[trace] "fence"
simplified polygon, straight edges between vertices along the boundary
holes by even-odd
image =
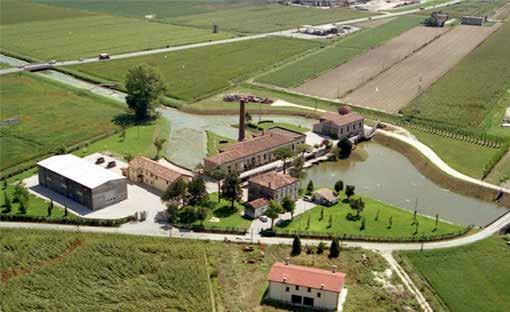
[[[247,230],[242,228],[232,227],[221,227],[209,226],[190,224],[192,225],[182,224],[171,224],[174,226],[181,229],[185,229],[196,232],[213,233],[221,234],[244,235],[247,233]]]
[[[130,216],[126,217],[117,219],[94,219],[74,217],[72,218],[56,218],[41,216],[19,215],[18,214],[12,215],[0,214],[0,221],[13,222],[24,222],[45,223],[64,224],[73,225],[96,226],[113,227],[117,227],[124,223],[129,222],[135,221],[135,216]]]

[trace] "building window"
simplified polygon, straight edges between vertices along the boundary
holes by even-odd
[[[319,298],[321,297],[321,293],[319,291],[317,294],[318,299]]]
[[[286,287],[286,292],[289,292],[290,291],[289,287]]]
[[[295,290],[299,290],[299,286],[295,286]]]
[[[308,291],[309,292],[311,292],[311,288],[309,286]]]

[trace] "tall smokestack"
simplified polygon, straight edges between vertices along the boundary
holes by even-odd
[[[238,141],[240,142],[244,140],[245,138],[245,101],[242,97],[240,100],[240,104],[239,129],[239,134]]]

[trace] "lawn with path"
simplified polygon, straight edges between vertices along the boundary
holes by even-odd
[[[207,227],[232,228],[244,229],[248,229],[252,221],[243,217],[244,206],[235,201],[233,209],[231,206],[231,202],[222,198],[218,203],[218,193],[213,193],[209,195],[209,202],[211,207],[207,208],[208,212],[206,219],[202,223],[198,220],[193,223],[197,225],[202,224]]]
[[[463,227],[440,221],[438,223],[437,229],[435,229],[435,218],[423,216],[418,214],[416,220],[418,223],[418,232],[414,223],[413,213],[365,196],[360,195],[365,203],[365,208],[360,214],[365,220],[365,229],[361,229],[362,220],[354,221],[347,220],[347,214],[356,215],[356,211],[352,209],[346,199],[346,195],[342,194],[342,201],[330,207],[318,206],[296,217],[290,222],[283,222],[275,228],[277,232],[283,230],[299,231],[304,233],[309,232],[313,232],[328,233],[334,235],[357,235],[370,237],[393,238],[401,237],[405,238],[425,236],[434,236],[462,231]],[[390,216],[393,220],[390,228]],[[321,220],[321,212],[323,209],[323,217]],[[329,221],[331,217],[331,227],[329,227]],[[310,223],[308,227],[308,219]]]
[[[466,246],[454,248],[411,252],[399,252],[400,257],[424,279],[450,311],[463,312],[477,311],[484,312],[501,312],[510,310],[510,266],[508,262],[510,251],[506,242],[499,236],[495,236]]]
[[[105,63],[94,63],[70,67],[87,74],[114,81],[119,82],[121,90],[127,72],[131,67],[144,63],[157,67],[168,85],[168,96],[189,101],[201,97],[228,87],[234,82],[244,79],[258,71],[262,71],[308,50],[318,47],[319,43],[310,41],[284,38],[280,37],[270,37],[199,48],[112,61]]]

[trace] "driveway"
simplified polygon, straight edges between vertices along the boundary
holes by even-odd
[[[265,229],[269,229],[271,226],[271,220],[269,217],[267,222],[264,222],[256,218],[252,223],[249,229],[250,235],[252,231],[258,238],[260,232]],[[296,202],[296,206],[294,216],[295,217],[315,207],[317,204],[306,201],[302,199],[298,199]],[[286,213],[280,214],[277,219],[275,219],[274,223],[275,225],[279,222],[291,219],[291,214],[287,212]]]

